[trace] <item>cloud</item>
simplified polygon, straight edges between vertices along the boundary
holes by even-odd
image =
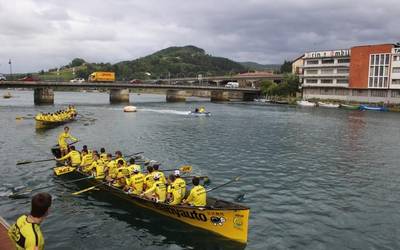
[[[360,44],[387,43],[399,41],[398,24],[398,15],[400,8],[397,0],[386,0],[384,5],[380,0],[338,0],[334,1],[320,0],[284,0],[280,1],[258,0],[226,0],[212,1],[158,0],[136,1],[114,0],[97,1],[93,0],[77,1],[20,0],[16,1],[0,0],[0,72],[8,72],[8,59],[12,58],[14,70],[18,72],[37,71],[67,64],[75,57],[80,57],[93,62],[115,62],[134,59],[167,47],[191,44],[205,49],[207,53],[240,61],[254,61],[262,63],[281,63],[285,59],[293,59],[305,51],[324,49],[346,48]]]

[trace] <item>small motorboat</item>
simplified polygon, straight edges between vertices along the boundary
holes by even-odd
[[[360,110],[364,110],[377,111],[388,111],[388,109],[386,107],[376,106],[360,105]]]
[[[125,106],[123,110],[125,112],[137,112],[137,108],[134,106]]]
[[[270,100],[266,99],[254,99],[254,102],[258,102],[265,103],[270,102]]]
[[[316,105],[316,103],[311,102],[303,100],[301,101],[297,101],[297,105],[304,107],[315,107]]]
[[[352,105],[344,104],[340,104],[340,108],[350,110],[358,110],[360,109],[360,105]]]
[[[339,108],[339,104],[327,103],[322,102],[318,102],[318,106],[320,107],[327,108]]]
[[[211,114],[212,113],[207,111],[203,112],[200,112],[193,111],[189,112],[189,115],[194,116],[210,116]]]

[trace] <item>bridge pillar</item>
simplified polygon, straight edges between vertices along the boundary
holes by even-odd
[[[167,90],[166,97],[166,101],[169,102],[185,102],[186,100],[186,91],[182,90]]]
[[[54,94],[53,89],[49,88],[35,88],[34,91],[34,103],[35,105],[46,104],[54,104]]]
[[[220,90],[213,90],[215,91],[211,91],[211,101],[214,102],[228,101],[230,100],[229,96],[229,92]]]
[[[243,101],[254,101],[254,98],[255,100],[258,96],[258,94],[254,93],[248,93],[244,92],[243,95]]]
[[[110,103],[129,103],[129,89],[110,89]]]

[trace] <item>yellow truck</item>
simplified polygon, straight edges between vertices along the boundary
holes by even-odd
[[[93,72],[93,73],[89,75],[89,77],[88,81],[91,82],[114,82],[115,80],[115,73],[113,72]]]

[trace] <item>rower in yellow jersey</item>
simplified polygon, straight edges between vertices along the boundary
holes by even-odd
[[[182,201],[182,204],[188,204],[191,206],[206,206],[206,191],[204,187],[200,185],[199,186],[200,180],[198,177],[194,177],[192,180],[194,187],[192,188],[188,197]]]
[[[63,132],[59,134],[58,139],[58,144],[60,148],[61,153],[61,157],[62,156],[66,155],[68,152],[68,146],[67,139],[69,139],[73,141],[77,141],[79,140],[69,134],[69,127],[65,126],[67,127],[64,127],[64,131]]]
[[[154,170],[152,166],[147,166],[147,172],[148,172],[146,176],[145,177],[144,191],[146,191],[146,190],[151,188],[152,187],[154,183],[154,179],[153,172]]]
[[[168,204],[173,205],[175,205],[180,204],[183,197],[182,197],[180,184],[177,180],[175,175],[171,174],[168,179],[168,183],[169,183],[167,190],[167,198]]]
[[[87,172],[85,173],[91,172],[93,173],[96,179],[103,179],[105,176],[104,171],[104,167],[105,169],[104,163],[100,158],[99,154],[96,152],[94,152],[93,155],[93,160],[92,164],[83,168],[83,172]]]
[[[60,158],[55,158],[57,162],[58,161],[62,161],[68,159],[69,159],[69,164],[74,167],[76,167],[80,165],[81,161],[81,156],[79,152],[75,149],[75,146],[71,145],[70,148],[70,152],[64,156]]]
[[[174,174],[176,178],[176,182],[180,184],[179,185],[181,189],[182,200],[185,197],[186,193],[186,181],[182,178],[180,176],[180,171],[175,169]]]
[[[82,160],[80,166],[81,169],[84,169],[89,166],[93,163],[93,158],[92,153],[88,153],[88,150],[87,149],[83,149],[82,152]]]
[[[160,176],[160,181],[163,181],[161,182],[166,183],[166,179],[164,173],[159,170],[159,164],[157,163],[153,165],[153,170],[154,168],[153,175],[153,176],[158,173]]]
[[[105,150],[105,148],[101,148],[100,151],[100,159],[101,159],[105,162],[107,159],[107,154]]]
[[[41,231],[40,225],[48,215],[48,212],[52,202],[52,198],[50,194],[46,193],[38,193],[32,197],[31,206],[31,211],[29,215],[23,215],[18,218],[15,224],[14,224],[9,228],[8,233],[9,237],[14,241],[17,250],[27,249],[32,250],[44,250],[44,239],[43,235]]]
[[[158,203],[164,203],[166,199],[166,187],[165,183],[160,180],[161,175],[158,173],[153,176],[154,180],[153,186],[149,189],[147,190],[143,193],[141,195],[148,199],[152,200]]]
[[[140,172],[140,166],[136,164],[133,170],[133,173],[129,179],[126,179],[127,183],[125,187],[125,190],[129,192],[128,193],[132,194],[139,195],[143,192],[144,180],[145,176],[141,173]]]

